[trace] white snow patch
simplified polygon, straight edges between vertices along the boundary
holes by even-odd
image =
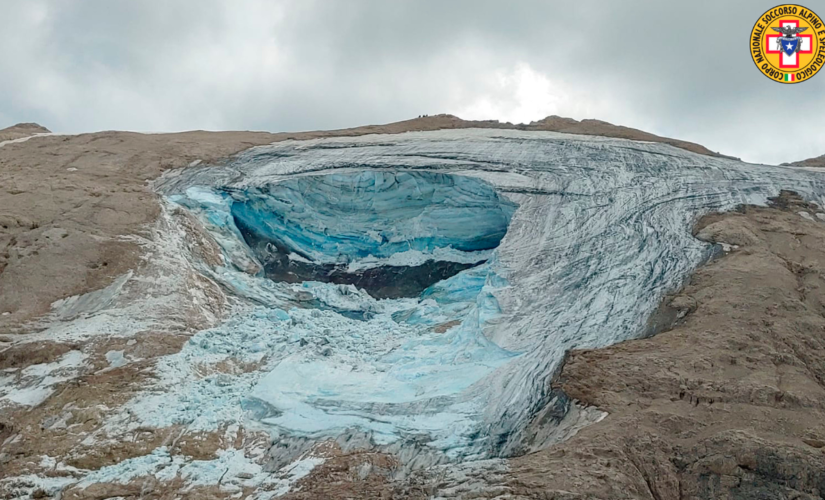
[[[740,247],[737,245],[733,245],[723,242],[718,242],[718,243],[722,248],[725,253],[729,253],[731,251],[735,249],[737,249]]]
[[[61,134],[45,133],[38,133],[30,136],[4,141],[0,142],[0,147],[10,144],[21,143],[26,142],[36,137],[40,137],[56,135],[60,135]]]
[[[13,377],[7,376],[0,380],[0,402],[5,401],[24,406],[37,406],[48,398],[54,391],[53,386],[72,379],[79,375],[81,368],[85,366],[86,355],[79,351],[73,350],[64,354],[58,361],[47,363],[31,365],[21,370],[17,376]]]
[[[312,264],[312,261],[309,260],[293,252],[288,253],[288,258],[293,261],[304,263]]]
[[[44,401],[54,392],[52,388],[48,387],[36,386],[13,390],[6,395],[3,399],[7,400],[20,405],[29,406],[36,406]]]
[[[272,478],[268,478],[262,485],[272,489],[268,491],[258,492],[255,498],[257,500],[265,500],[274,497],[278,497],[288,493],[294,483],[310,474],[315,467],[324,463],[326,459],[317,457],[307,457],[296,461],[282,468],[276,476]]]
[[[116,368],[124,366],[127,362],[124,356],[124,351],[122,350],[118,351],[112,350],[106,353],[105,356],[109,364],[109,368]]]
[[[261,490],[256,498],[264,499],[282,495],[288,492],[294,483],[309,474],[315,466],[323,463],[326,459],[315,457],[305,457],[294,462],[273,473],[264,471],[259,462],[264,458],[262,453],[256,456],[248,456],[243,450],[229,449],[218,451],[218,458],[211,460],[193,460],[181,455],[171,455],[166,447],[158,447],[150,454],[125,460],[117,464],[104,467],[96,471],[86,471],[62,466],[49,457],[44,457],[41,465],[63,471],[71,472],[85,476],[75,485],[81,489],[97,483],[126,484],[141,477],[151,476],[165,483],[179,477],[185,481],[187,490],[197,486],[208,486],[217,485],[224,491],[231,493],[246,488],[257,488]],[[77,479],[60,483],[64,486]]]
[[[111,284],[105,288],[80,295],[76,295],[55,301],[51,306],[54,314],[61,319],[69,319],[81,315],[88,315],[93,314],[102,310],[109,306],[114,298],[119,294],[126,283],[133,275],[133,271],[130,271],[120,276]]]
[[[471,252],[466,252],[447,247],[437,247],[431,253],[417,250],[409,250],[393,254],[386,258],[378,258],[371,256],[350,262],[347,268],[347,272],[354,273],[361,270],[385,266],[406,266],[413,267],[422,265],[431,260],[456,263],[475,264],[489,259],[493,253],[493,250],[486,250]]]

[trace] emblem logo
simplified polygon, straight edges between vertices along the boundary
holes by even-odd
[[[751,34],[751,52],[752,58],[758,69],[767,77],[777,82],[793,84],[809,79],[815,75],[825,63],[825,22],[811,10],[798,5],[789,4],[776,7],[765,12],[755,24]]]

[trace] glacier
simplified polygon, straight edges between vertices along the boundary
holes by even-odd
[[[573,404],[548,386],[568,349],[604,346],[643,335],[648,318],[665,294],[676,289],[715,249],[691,236],[691,224],[706,211],[730,210],[743,203],[763,204],[782,189],[793,189],[810,200],[825,206],[825,174],[793,168],[759,165],[695,154],[663,144],[542,132],[470,129],[281,142],[251,149],[220,165],[199,165],[166,174],[153,185],[169,205],[192,212],[222,249],[223,265],[199,264],[199,272],[216,282],[231,300],[230,313],[217,325],[195,334],[181,351],[158,363],[159,386],[127,404],[132,426],[184,424],[203,431],[236,422],[272,433],[272,459],[283,466],[316,441],[332,438],[351,446],[384,449],[415,465],[515,455],[545,446],[563,435],[530,433],[530,422],[552,401],[569,411]],[[257,370],[235,375],[195,376],[192,365],[229,357],[256,364]]]

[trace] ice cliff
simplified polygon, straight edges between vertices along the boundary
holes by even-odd
[[[129,403],[129,413],[140,417],[133,425],[184,424],[205,430],[236,422],[269,430],[285,451],[278,461],[320,439],[336,438],[353,446],[380,447],[416,464],[507,455],[542,446],[560,436],[527,432],[530,422],[551,400],[565,411],[571,404],[548,390],[550,379],[567,349],[603,346],[638,336],[664,294],[676,288],[713,250],[691,236],[691,222],[709,210],[729,210],[742,203],[762,204],[781,189],[792,189],[823,205],[825,175],[799,169],[756,165],[700,155],[660,144],[539,132],[458,130],[287,142],[250,149],[223,165],[191,167],[164,177],[155,186],[169,204],[193,213],[222,248],[223,266],[199,265],[200,273],[219,284],[231,301],[230,315],[218,325],[195,335],[180,353],[168,357],[159,365],[160,387]],[[260,367],[248,373],[201,378],[190,375],[193,363],[232,356]]]

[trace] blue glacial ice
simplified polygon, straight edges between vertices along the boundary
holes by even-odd
[[[366,258],[384,259],[403,252],[417,251],[430,254],[437,249],[452,248],[466,253],[496,248],[504,235],[515,207],[513,203],[501,198],[489,184],[470,178],[430,172],[368,172],[291,178],[274,184],[232,192],[231,212],[237,222],[271,241],[280,243],[299,256],[317,263],[347,263]]]
[[[203,430],[238,421],[270,430],[276,440],[339,438],[364,434],[370,444],[392,450],[417,449],[452,459],[504,456],[542,445],[530,442],[524,428],[551,397],[548,383],[567,349],[604,346],[640,335],[657,303],[711,253],[711,247],[691,236],[692,221],[709,210],[729,210],[743,203],[763,204],[781,189],[792,189],[823,206],[825,174],[786,167],[772,167],[698,155],[661,144],[547,133],[483,130],[458,130],[288,142],[247,150],[225,165],[192,167],[162,179],[156,188],[171,201],[196,215],[223,250],[225,266],[200,269],[234,299],[232,311],[222,324],[196,334],[181,352],[163,359],[159,387],[128,404],[144,425],[184,423]],[[329,276],[372,274],[373,281],[391,280],[403,268],[415,268],[410,279],[433,278],[415,293],[391,298],[377,297],[349,282],[329,282]],[[196,376],[192,366],[229,357],[257,364],[260,369],[237,375]],[[273,262],[284,272],[298,268],[320,279],[272,280]]]

